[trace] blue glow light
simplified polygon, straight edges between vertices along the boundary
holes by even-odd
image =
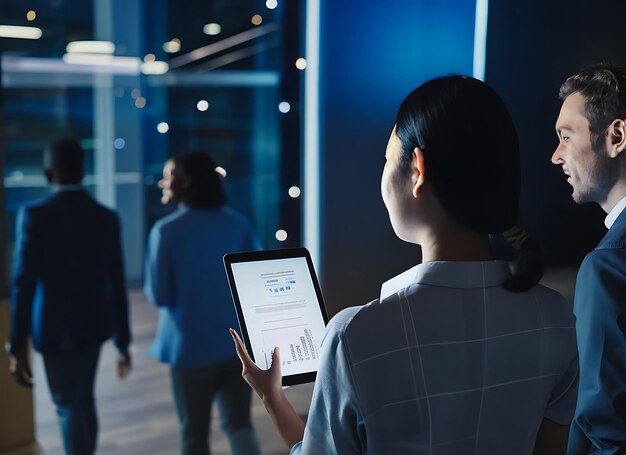
[[[485,76],[486,56],[487,34],[488,12],[488,4],[489,0],[476,0],[475,26],[474,39],[473,77],[484,81]]]
[[[122,138],[116,138],[114,141],[114,145],[115,149],[120,150],[124,148],[125,146],[125,140]]]
[[[319,127],[319,64],[320,42],[320,0],[308,0],[306,4],[306,44],[307,70],[305,74],[304,155],[304,243],[310,252],[312,260],[317,270],[318,275],[321,275],[320,240],[320,200]]]

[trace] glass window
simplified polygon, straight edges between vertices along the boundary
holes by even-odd
[[[0,66],[3,92],[2,111],[5,120],[3,129],[5,214],[9,258],[13,249],[15,217],[21,205],[51,193],[42,173],[43,150],[52,140],[68,136],[78,139],[86,152],[86,188],[100,202],[115,209],[121,217],[128,279],[139,283],[142,277],[144,247],[147,233],[154,222],[174,208],[161,206],[158,184],[164,162],[172,155],[186,151],[203,150],[209,152],[227,173],[225,184],[231,206],[249,216],[267,249],[300,245],[300,201],[289,188],[300,185],[300,72],[294,64],[300,49],[299,27],[292,26],[300,21],[299,3],[288,5],[249,0],[193,1],[158,0],[147,2],[56,0],[49,2],[32,2],[32,13],[20,2],[10,2],[0,10],[0,24],[36,27],[42,31],[39,39],[0,38]],[[280,230],[288,231],[287,240],[278,240],[276,234]],[[104,41],[111,44],[94,48],[92,41]]]

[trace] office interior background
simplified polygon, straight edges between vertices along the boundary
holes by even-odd
[[[603,213],[597,205],[576,206],[560,169],[549,162],[557,141],[553,126],[559,110],[558,89],[564,78],[586,65],[602,61],[626,60],[621,18],[626,16],[626,2],[617,0],[583,1],[394,0],[389,2],[328,0],[6,0],[0,6],[0,165],[3,177],[0,218],[0,288],[7,297],[16,212],[21,205],[49,193],[42,172],[42,151],[51,140],[66,136],[78,138],[87,152],[85,186],[94,197],[121,214],[126,272],[130,288],[140,288],[147,232],[155,221],[173,209],[161,205],[158,181],[166,158],[186,150],[210,151],[227,173],[225,182],[231,205],[251,218],[265,248],[307,246],[312,252],[330,314],[377,298],[380,283],[420,261],[419,247],[401,242],[392,231],[378,188],[386,144],[398,105],[410,90],[432,77],[454,73],[473,75],[492,85],[503,97],[517,125],[522,151],[521,223],[541,245],[547,267],[576,267],[604,234]],[[111,42],[115,48],[77,51],[69,43],[95,40]],[[5,26],[36,27],[30,39],[11,38]],[[4,302],[1,335],[5,341],[7,306]],[[12,393],[6,381],[1,383],[0,398]]]

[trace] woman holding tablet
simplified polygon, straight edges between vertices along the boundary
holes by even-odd
[[[250,419],[251,391],[241,377],[239,363],[232,350],[226,328],[237,322],[222,264],[222,257],[226,252],[257,250],[260,246],[249,222],[240,214],[225,206],[226,197],[216,163],[205,153],[197,152],[175,156],[166,162],[159,185],[163,191],[162,203],[179,203],[178,210],[155,223],[150,233],[147,253],[144,290],[149,300],[159,307],[159,323],[156,338],[150,350],[151,355],[170,365],[172,388],[181,427],[181,455],[206,455],[210,453],[208,443],[212,403],[214,398],[218,405],[222,427],[229,439],[233,454],[252,455],[259,453],[258,444]]]
[[[272,367],[264,372],[251,362],[239,337],[231,330],[243,367],[243,376],[259,394],[293,453],[462,454],[500,454],[565,453],[567,431],[575,406],[577,379],[577,358],[573,316],[561,295],[540,285],[523,292],[511,292],[502,285],[511,277],[507,262],[489,260],[489,234],[501,233],[516,223],[520,181],[518,139],[510,116],[500,97],[483,82],[461,75],[430,80],[413,91],[401,104],[387,147],[380,191],[397,237],[422,246],[422,263],[383,284],[380,298],[362,307],[349,308],[336,315],[328,325],[307,423],[303,423],[286,399],[280,384],[280,352],[275,352]]]

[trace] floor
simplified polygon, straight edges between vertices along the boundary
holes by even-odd
[[[147,302],[141,291],[131,291],[131,312],[134,342],[132,348],[134,366],[130,376],[124,381],[119,381],[115,374],[115,363],[116,351],[110,342],[105,345],[100,360],[96,390],[100,429],[98,454],[105,455],[145,454],[162,455],[178,453],[178,423],[170,389],[169,369],[146,354],[154,335],[158,313],[156,309]],[[36,354],[33,359],[33,372],[36,382],[34,390],[35,404],[36,435],[38,446],[14,452],[10,455],[63,455],[63,451],[57,419],[45,381],[41,356]],[[253,405],[253,419],[264,454],[281,455],[289,452],[272,423],[260,400],[255,395]],[[312,384],[290,387],[286,392],[298,413],[306,413],[312,390]],[[212,453],[218,455],[230,453],[226,438],[219,428],[216,411],[212,422],[211,441]]]
[[[134,341],[132,350],[134,367],[130,377],[120,382],[115,375],[115,351],[111,344],[107,343],[102,353],[97,381],[97,394],[100,425],[100,433],[98,454],[105,455],[143,454],[162,455],[178,453],[178,424],[170,390],[169,375],[167,367],[148,357],[146,352],[152,340],[156,326],[157,312],[145,299],[141,291],[131,291],[131,309]],[[63,451],[56,417],[45,382],[41,357],[36,354],[33,362],[34,374],[37,382],[34,389],[35,401],[37,447],[13,452],[9,455],[62,455]],[[264,454],[278,455],[289,453],[279,436],[259,399],[255,395],[253,405],[253,419]],[[546,271],[543,283],[561,292],[571,302],[573,296],[575,269],[552,269]],[[298,412],[304,415],[307,411],[312,390],[312,384],[290,387],[286,393]],[[211,446],[214,454],[220,455],[229,453],[227,440],[219,428],[218,420],[214,417],[211,435]]]

